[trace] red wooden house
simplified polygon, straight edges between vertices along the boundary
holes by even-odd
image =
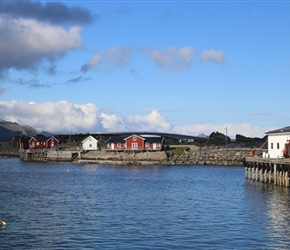
[[[29,141],[28,140],[29,144],[29,149],[35,149],[37,144],[37,139],[35,137],[31,137]]]
[[[134,134],[130,136],[125,138],[123,138],[111,137],[107,142],[107,150],[122,151],[128,150],[133,151],[160,151],[164,149],[165,141],[164,137],[158,136],[142,136]]]
[[[44,136],[42,137],[36,137],[38,138],[32,137],[29,141],[29,149],[41,149],[50,148],[54,148],[58,147],[59,143],[59,141],[54,137],[53,136],[49,138]]]
[[[109,150],[120,151],[124,151],[126,149],[125,146],[125,142],[123,137],[111,137],[111,139],[110,137],[108,141],[107,139],[106,145],[106,149]]]

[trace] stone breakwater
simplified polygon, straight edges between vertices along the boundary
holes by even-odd
[[[243,166],[245,157],[248,157],[251,150],[250,148],[216,148],[212,149],[206,148],[201,148],[197,150],[192,150],[176,153],[171,151],[151,152],[130,153],[128,152],[114,152],[96,151],[92,151],[82,155],[82,157],[75,160],[76,163],[86,164],[88,163],[99,164],[122,165],[206,165]]]

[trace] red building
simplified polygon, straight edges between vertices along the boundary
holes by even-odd
[[[128,150],[132,151],[136,150],[137,151],[160,151],[164,149],[165,141],[164,137],[158,136],[142,136],[134,134],[130,136],[125,138],[117,137],[112,137],[107,141],[107,145],[106,150],[122,151]]]
[[[54,148],[58,147],[59,143],[59,141],[54,137],[53,136],[49,138],[44,136],[42,137],[37,137],[39,138],[32,137],[29,141],[29,149],[41,149],[50,148]]]
[[[109,150],[120,151],[124,151],[126,149],[125,146],[125,142],[123,137],[111,137],[111,139],[110,137],[108,141],[107,139],[106,145],[106,149]]]

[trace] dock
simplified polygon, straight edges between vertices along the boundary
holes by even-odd
[[[289,183],[290,160],[289,158],[272,158],[250,157],[246,157],[244,162],[245,170],[245,178],[249,180],[255,181],[259,181],[263,183],[272,183],[275,185],[283,187],[289,187],[290,181]]]

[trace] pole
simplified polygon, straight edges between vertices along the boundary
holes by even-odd
[[[225,128],[226,132],[226,150],[227,148],[227,136],[228,138],[227,133],[227,127]]]

